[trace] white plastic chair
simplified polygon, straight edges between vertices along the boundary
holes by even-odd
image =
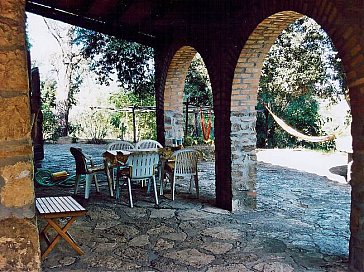
[[[133,203],[131,189],[131,181],[141,181],[145,180],[149,181],[148,184],[148,192],[150,191],[151,183],[152,181],[153,186],[155,201],[156,205],[158,205],[158,199],[156,182],[155,173],[156,168],[158,165],[160,157],[159,153],[156,151],[135,151],[130,154],[125,165],[120,169],[119,175],[123,175],[127,179],[129,195],[130,207],[133,207]],[[118,198],[120,194],[119,177],[117,180],[116,197]],[[129,170],[125,174],[125,168]]]
[[[120,140],[113,142],[108,145],[107,150],[128,150],[135,149],[135,147],[131,142]]]
[[[193,177],[194,180],[197,198],[199,197],[198,174],[197,164],[198,162],[198,151],[191,149],[184,149],[173,152],[172,159],[174,158],[174,163],[171,164],[167,162],[165,169],[167,176],[171,183],[172,199],[173,201],[175,198],[175,186],[177,177],[190,177],[190,186],[189,191],[192,192]],[[163,192],[163,188],[161,188],[161,192]],[[161,187],[163,184],[161,181]]]
[[[152,140],[142,140],[138,142],[135,147],[137,148],[135,149],[152,149],[163,148],[163,147],[158,141]]]
[[[131,150],[135,149],[135,146],[130,142],[122,140],[118,140],[111,143],[107,146],[107,150],[123,150],[128,151],[126,150]],[[114,190],[115,188],[115,178],[114,178],[116,173],[116,169],[112,169],[112,172],[111,170],[113,184]]]
[[[136,149],[151,150],[155,150],[159,148],[163,148],[163,146],[157,141],[149,139],[144,139],[146,140],[142,140],[136,143]],[[145,186],[145,181],[141,180],[141,183],[142,187]],[[160,170],[160,167],[158,167],[158,170]]]

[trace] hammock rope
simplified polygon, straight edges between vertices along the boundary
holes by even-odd
[[[310,142],[314,142],[316,143],[334,140],[337,136],[333,134],[332,135],[320,136],[312,136],[306,135],[296,130],[284,122],[284,121],[274,114],[266,104],[263,104],[264,106],[272,116],[279,126],[288,133],[298,138],[298,139]]]
[[[202,129],[203,137],[205,141],[208,141],[210,137],[212,123],[211,120],[211,110],[209,111],[207,124],[206,124],[202,110],[202,108],[200,108],[200,117]]]

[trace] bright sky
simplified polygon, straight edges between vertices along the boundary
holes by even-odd
[[[59,50],[59,47],[56,41],[53,37],[49,32],[45,23],[43,17],[31,13],[27,13],[27,26],[29,38],[31,45],[31,58],[33,62],[36,62],[40,70],[43,70],[44,68],[49,69],[48,64],[51,56]],[[40,71],[44,73],[46,71]]]
[[[27,27],[29,38],[31,45],[30,52],[31,50],[31,60],[39,68],[41,80],[43,80],[53,73],[51,72],[52,67],[50,64],[51,56],[61,51],[55,39],[50,33],[44,21],[43,17],[31,13],[27,13]],[[108,87],[96,85],[92,76],[84,79],[84,83],[78,96],[79,104],[71,113],[71,115],[77,115],[77,112],[82,110],[82,108],[90,106],[101,106],[102,102],[99,100],[105,100],[109,94],[117,89],[116,85]],[[67,25],[67,24],[57,21],[58,24]]]

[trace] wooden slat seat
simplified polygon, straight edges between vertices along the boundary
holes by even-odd
[[[87,210],[74,199],[70,196],[61,196],[59,197],[48,197],[36,198],[36,208],[39,216],[47,221],[46,227],[41,231],[40,235],[44,237],[48,245],[47,249],[42,253],[42,258],[45,258],[51,251],[59,241],[61,237],[65,239],[70,245],[80,256],[83,252],[73,239],[68,232],[67,232],[71,225],[78,217],[86,214]],[[50,242],[47,231],[52,227],[58,233],[56,237]],[[66,218],[66,223],[63,227],[56,221],[61,218]]]

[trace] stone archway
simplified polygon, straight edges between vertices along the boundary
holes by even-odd
[[[231,105],[231,126],[232,190],[233,211],[241,209],[247,204],[254,205],[256,194],[255,164],[256,160],[255,150],[255,124],[256,120],[255,109],[257,102],[257,93],[262,65],[269,50],[281,31],[304,14],[314,19],[324,28],[332,40],[342,60],[343,67],[346,73],[353,119],[352,124],[353,148],[354,152],[353,156],[352,177],[351,185],[352,189],[350,224],[349,266],[351,271],[364,271],[363,229],[364,224],[363,215],[363,198],[364,186],[363,181],[364,147],[363,133],[364,115],[363,98],[364,82],[363,63],[364,57],[363,52],[364,44],[357,33],[363,33],[363,29],[352,21],[341,24],[344,20],[335,6],[327,3],[318,10],[313,6],[296,9],[305,12],[286,11],[278,12],[262,21],[254,30],[249,37],[240,53],[234,73],[234,78],[232,86]]]
[[[278,37],[280,33],[292,23],[303,15],[290,11],[275,14],[266,19],[257,26],[246,42],[239,56],[237,64],[234,73],[231,98],[231,136],[232,176],[233,191],[232,202],[233,210],[237,210],[247,207],[255,207],[256,201],[256,171],[255,167],[256,163],[256,155],[255,151],[256,139],[255,127],[256,123],[256,112],[255,107],[257,103],[257,96],[261,71],[265,59],[271,47]]]
[[[189,46],[183,46],[175,53],[170,63],[167,73],[164,92],[164,119],[165,141],[165,145],[172,145],[172,138],[183,138],[184,133],[183,132],[183,96],[186,76],[192,60],[198,52],[195,49]]]

